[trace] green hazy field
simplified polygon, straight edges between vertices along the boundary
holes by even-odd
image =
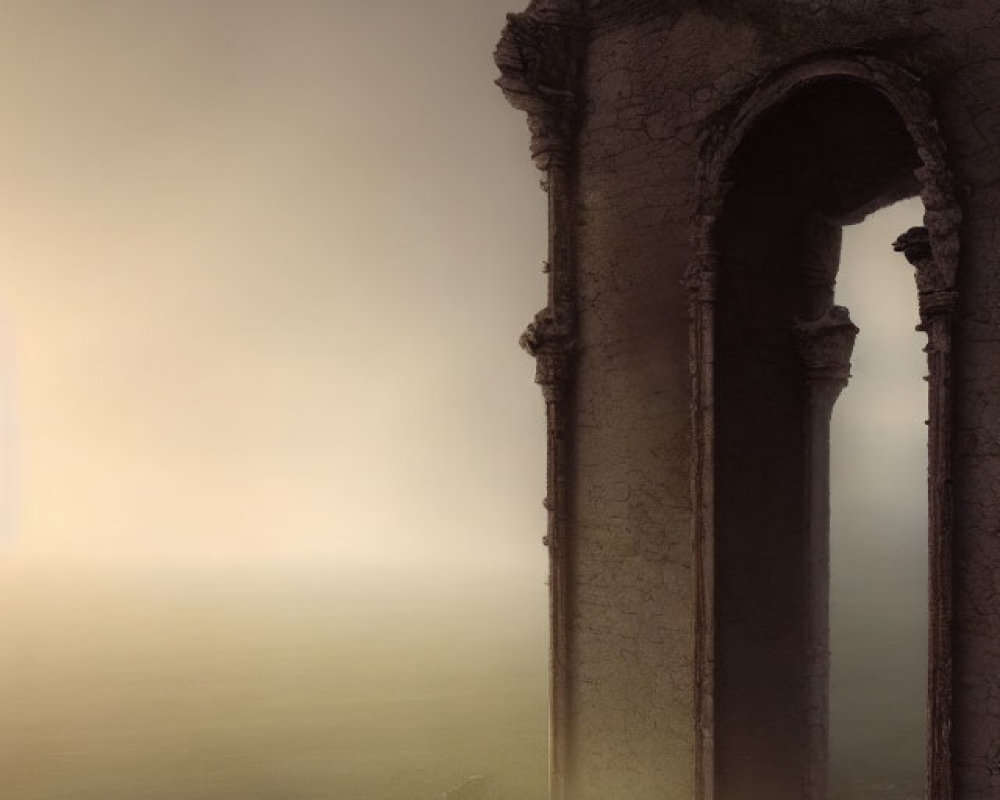
[[[0,617],[0,796],[7,800],[317,800],[331,798],[370,800],[435,799],[470,775],[494,776],[514,798],[544,798],[546,780],[546,663],[544,587],[539,580],[485,575],[417,579],[402,572],[358,574],[326,568],[149,570],[120,567],[93,571],[57,570],[3,575]]]

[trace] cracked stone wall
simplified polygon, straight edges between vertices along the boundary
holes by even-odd
[[[1000,794],[1000,7],[989,0],[585,0],[534,0],[528,14],[560,9],[575,16],[586,40],[577,89],[581,100],[570,164],[575,341],[572,353],[573,375],[563,417],[572,455],[557,465],[566,481],[566,616],[565,719],[555,731],[565,749],[554,800],[708,800],[697,771],[695,570],[693,540],[691,346],[686,273],[692,261],[692,219],[698,200],[699,151],[706,135],[775,71],[809,55],[872,53],[915,74],[932,98],[962,214],[958,312],[954,332],[953,539],[954,572],[952,758],[954,798],[984,800]]]

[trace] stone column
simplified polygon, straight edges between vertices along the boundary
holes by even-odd
[[[806,800],[824,800],[827,792],[829,753],[829,678],[830,662],[829,639],[830,511],[830,425],[833,407],[850,376],[850,361],[858,328],[851,322],[847,308],[832,305],[820,318],[796,325],[807,393],[804,470],[806,484],[805,527],[804,603],[807,610],[805,622],[806,672],[804,679],[807,749],[804,780]]]
[[[951,384],[952,332],[957,296],[953,281],[935,260],[928,228],[916,227],[901,235],[892,245],[915,267],[921,325],[917,328],[927,334],[928,382],[928,509],[929,579],[928,698],[928,748],[927,797],[936,800],[952,800],[951,758],[952,658],[952,620],[953,598],[952,542],[953,536],[951,458],[952,406]]]
[[[689,305],[689,347],[691,390],[692,463],[691,467],[692,529],[694,555],[695,603],[694,704],[695,750],[694,756],[695,800],[712,800],[715,796],[715,541],[714,350],[716,283],[720,257],[712,242],[712,233],[717,221],[717,208],[699,218],[693,227],[692,246],[695,256],[686,276]]]
[[[536,381],[543,390],[547,422],[547,490],[544,504],[549,514],[545,542],[549,552],[550,681],[549,690],[549,800],[565,800],[570,748],[570,556],[571,540],[568,487],[571,453],[568,425],[573,380],[576,321],[576,290],[573,224],[574,193],[573,170],[578,120],[577,85],[585,37],[584,14],[578,0],[533,0],[524,12],[510,14],[493,56],[502,76],[496,82],[512,106],[527,112],[533,162],[544,174],[542,184],[548,195],[549,241],[546,269],[548,276],[548,301],[521,337],[521,346],[536,358]]]

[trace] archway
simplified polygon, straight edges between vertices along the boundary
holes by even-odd
[[[706,148],[695,261],[692,267],[695,453],[700,470],[695,483],[699,632],[697,639],[700,795],[720,799],[824,798],[827,787],[829,631],[829,421],[834,401],[848,378],[855,327],[833,300],[842,226],[896,200],[922,193],[931,232],[906,253],[912,262],[916,251],[938,266],[948,292],[954,283],[954,207],[929,114],[910,76],[851,60],[794,66],[758,91]],[[936,493],[934,477],[948,474],[947,367],[932,361],[930,544],[932,567],[931,608],[949,605],[944,487]],[[930,785],[948,784],[948,745],[932,718],[947,713],[950,685],[947,660],[947,615],[931,614]]]

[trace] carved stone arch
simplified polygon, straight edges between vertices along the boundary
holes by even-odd
[[[693,258],[688,271],[692,393],[693,535],[695,570],[695,645],[696,783],[699,800],[730,800],[716,785],[717,690],[717,597],[716,584],[717,542],[717,292],[723,261],[720,224],[734,184],[731,167],[739,150],[767,116],[807,90],[828,82],[853,82],[876,92],[893,108],[908,135],[919,162],[913,171],[925,209],[925,228],[910,231],[895,244],[917,268],[922,328],[928,333],[929,395],[929,496],[930,616],[927,743],[927,798],[950,800],[952,793],[950,726],[952,699],[951,441],[952,437],[950,381],[951,328],[956,299],[961,214],[931,100],[918,78],[898,65],[863,54],[833,54],[795,62],[764,79],[704,137],[700,157],[696,207],[691,226]],[[845,311],[832,307],[799,329],[825,337],[818,351],[839,351],[840,364],[824,373],[828,408],[846,381],[852,337]],[[874,204],[854,219],[834,219],[833,226],[858,220],[880,203]]]
[[[916,175],[921,185],[920,195],[925,208],[925,225],[929,232],[933,256],[947,286],[954,288],[958,267],[960,209],[954,193],[952,178],[931,99],[917,77],[899,65],[868,55],[837,55],[809,58],[786,67],[759,84],[731,115],[731,119],[714,126],[704,138],[699,161],[696,220],[693,230],[694,253],[710,251],[715,221],[728,193],[725,172],[733,156],[749,132],[764,114],[780,105],[795,93],[816,82],[833,79],[854,79],[882,93],[897,111],[913,141],[922,164]],[[691,270],[695,277],[702,270],[696,258]]]

